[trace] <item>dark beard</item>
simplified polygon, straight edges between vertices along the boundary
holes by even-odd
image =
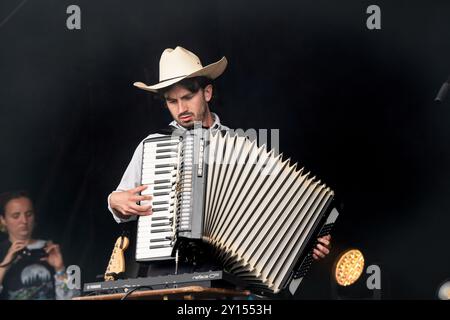
[[[194,114],[190,113],[193,117],[192,123],[187,125],[183,125],[180,119],[180,122],[177,121],[179,125],[188,130],[194,129],[194,123],[197,122],[201,122],[203,128],[203,121],[205,118],[206,113],[207,109],[207,105],[204,105],[200,114],[199,113],[199,118],[202,120],[197,120],[194,116]],[[183,114],[181,114],[177,117],[183,116]]]
[[[192,123],[192,125],[185,126],[180,124],[181,126],[187,130],[191,130],[194,129],[194,123]]]

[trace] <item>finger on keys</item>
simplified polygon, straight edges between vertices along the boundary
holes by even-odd
[[[313,250],[313,254],[314,254],[319,257],[324,258],[325,256],[323,253],[316,249]]]
[[[152,207],[150,205],[146,206],[136,205],[131,205],[130,208],[134,210],[136,213],[134,214],[141,215],[150,215],[152,212]]]
[[[139,186],[135,188],[130,190],[133,194],[139,193],[144,190],[148,188],[148,186],[146,185],[143,185]]]
[[[318,238],[318,242],[319,242],[325,245],[326,246],[327,246],[331,243],[330,242],[327,238],[326,240],[326,237],[321,237],[323,238]]]
[[[151,212],[142,212],[135,210],[131,208],[130,207],[127,211],[128,216],[129,215],[142,216],[146,216],[151,215]]]
[[[137,202],[137,201],[141,201],[152,200],[152,196],[150,195],[143,195],[141,196],[136,196],[133,200]]]
[[[329,249],[324,246],[320,244],[318,244],[317,247],[318,250],[325,254],[329,254],[330,250],[329,252]]]
[[[138,212],[136,210],[129,208],[125,211],[125,214],[130,215],[138,215]]]

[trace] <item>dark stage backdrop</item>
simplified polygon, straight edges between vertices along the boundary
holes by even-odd
[[[337,255],[346,248],[355,247],[363,251],[369,264],[380,264],[384,298],[436,298],[437,286],[450,276],[450,259],[447,248],[450,217],[450,101],[438,106],[432,100],[450,71],[450,3],[446,1],[337,1],[329,0],[301,1],[148,1],[144,0],[110,1],[33,1],[3,0],[0,4],[0,126],[1,133],[0,190],[29,189],[36,203],[38,219],[36,235],[62,244],[66,265],[77,264],[82,268],[84,282],[91,281],[105,270],[114,242],[121,231],[107,210],[106,197],[117,185],[139,141],[154,130],[163,127],[171,120],[168,112],[151,95],[132,86],[133,81],[157,83],[159,56],[165,48],[180,45],[198,54],[205,65],[226,56],[229,61],[227,71],[216,81],[217,93],[212,109],[219,114],[224,124],[234,128],[280,129],[280,150],[316,174],[335,190],[343,205],[333,237],[333,252],[325,261],[315,264],[303,285],[299,298],[335,299],[330,283],[330,270]],[[381,30],[366,29],[367,7],[375,3],[381,7]],[[81,30],[66,29],[67,7],[72,4],[81,7]]]

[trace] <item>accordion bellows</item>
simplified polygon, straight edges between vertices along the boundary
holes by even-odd
[[[288,159],[284,160],[282,155],[257,144],[245,137],[202,130],[199,136],[167,137],[171,143],[179,141],[177,148],[171,149],[173,156],[167,155],[165,149],[160,155],[167,156],[154,160],[150,159],[159,153],[152,151],[145,156],[145,142],[143,169],[152,170],[145,162],[161,163],[162,158],[173,161],[169,197],[172,201],[169,206],[167,215],[169,223],[164,231],[167,258],[172,255],[170,249],[180,237],[199,238],[208,243],[213,247],[217,259],[225,270],[245,281],[251,287],[276,293],[285,287],[289,281],[303,251],[310,247],[323,224],[326,210],[334,194],[330,188]],[[154,214],[148,217],[140,217],[138,228],[138,248],[149,244],[147,238],[139,235],[148,232],[153,233],[152,240],[160,238],[161,231],[147,226],[152,225],[158,227],[163,215]],[[142,184],[151,184],[157,175],[154,171],[149,175],[143,172],[150,180],[143,179]],[[153,142],[152,148],[158,149],[157,142],[162,143],[160,139]],[[150,187],[149,193],[154,194],[156,186]],[[153,203],[158,203],[158,198],[154,196]],[[163,247],[153,246],[157,251]],[[137,252],[137,258],[144,259]],[[154,164],[154,170],[160,170]],[[155,217],[159,220],[152,221]]]
[[[289,159],[283,161],[281,154],[277,156],[273,151],[267,151],[265,145],[258,148],[256,144],[243,137],[217,134],[212,135],[209,153],[208,183],[212,187],[207,189],[206,200],[204,234],[203,239],[215,247],[219,258],[225,268],[256,286],[262,286],[277,292],[290,272],[300,249],[316,220],[333,193],[328,187],[311,177],[301,169],[297,169],[297,164],[291,164]]]

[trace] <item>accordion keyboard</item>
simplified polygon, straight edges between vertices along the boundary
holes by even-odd
[[[143,205],[151,204],[153,213],[148,216],[143,216],[139,217],[137,233],[136,256],[136,260],[141,261],[150,261],[155,260],[170,259],[174,244],[175,234],[174,221],[176,206],[175,190],[178,179],[178,163],[180,148],[179,138],[167,136],[148,140],[144,143],[142,175],[142,185],[146,185],[149,187],[141,193],[144,195],[151,195],[153,200],[140,202]]]

